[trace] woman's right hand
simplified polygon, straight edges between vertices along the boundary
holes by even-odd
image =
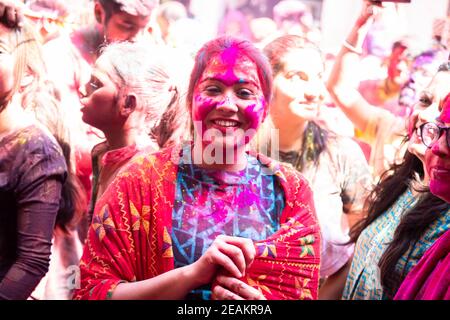
[[[256,253],[253,242],[249,239],[238,237],[219,235],[203,255],[194,263],[190,267],[192,275],[200,286],[211,282],[220,268],[222,268],[234,277],[239,278],[245,275],[245,270],[250,266],[254,259]]]

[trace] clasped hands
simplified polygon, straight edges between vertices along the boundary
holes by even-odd
[[[262,293],[241,280],[240,279],[246,275],[246,271],[253,262],[256,254],[256,251],[252,240],[239,237],[220,235],[213,242],[207,250],[196,262],[191,265],[193,269],[193,273],[197,278],[197,280],[200,285],[212,283],[212,299],[219,300],[264,300],[266,299]]]

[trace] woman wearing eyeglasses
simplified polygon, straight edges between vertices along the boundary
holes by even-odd
[[[408,275],[396,294],[395,299],[402,300],[422,299],[425,300],[450,300],[450,231],[447,230],[433,245],[424,255],[416,266]],[[430,191],[436,196],[450,204],[450,92],[442,104],[442,111],[440,116],[436,122],[430,122],[423,124],[420,128],[421,137],[424,144],[428,149],[425,154],[425,168],[430,178]]]
[[[442,175],[439,170],[424,170],[426,146],[422,142],[419,127],[428,127],[424,123],[431,122],[439,116],[440,108],[449,103],[448,88],[450,81],[450,63],[444,63],[441,67],[414,107],[409,123],[408,148],[402,163],[398,164],[382,175],[381,180],[369,197],[367,206],[368,217],[355,226],[351,233],[351,241],[356,241],[355,252],[350,271],[347,278],[343,295],[343,299],[393,299],[403,280],[424,254],[450,227],[450,204],[446,202],[431,187],[433,194],[428,188],[431,173],[431,184],[446,192],[441,186],[446,185],[445,178],[438,181]],[[440,148],[433,147],[433,155],[437,158],[444,153],[441,138]],[[432,164],[428,159],[431,155],[427,154],[427,164]],[[439,164],[448,163],[440,160]]]

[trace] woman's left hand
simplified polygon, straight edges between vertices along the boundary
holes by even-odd
[[[250,286],[244,282],[234,277],[227,275],[221,271],[217,276],[213,285],[212,290],[212,299],[215,300],[266,300],[265,296],[258,290]]]

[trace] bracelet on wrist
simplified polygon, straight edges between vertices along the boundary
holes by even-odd
[[[359,49],[355,47],[348,43],[348,41],[344,40],[345,41],[341,44],[350,51],[360,55],[361,53],[362,55],[362,49]]]

